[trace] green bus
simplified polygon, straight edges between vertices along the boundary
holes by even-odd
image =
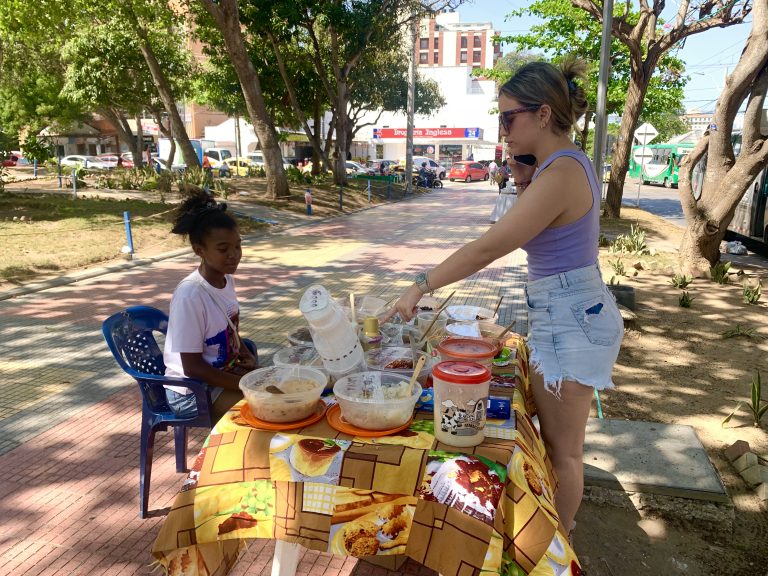
[[[648,163],[642,165],[636,162],[634,157],[640,146],[633,146],[628,173],[632,178],[642,178],[643,184],[657,183],[668,187],[677,187],[679,167],[682,160],[694,147],[694,143],[684,143],[674,144],[667,143],[663,144],[650,144],[645,147],[653,154]]]

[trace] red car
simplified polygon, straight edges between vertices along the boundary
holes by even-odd
[[[470,182],[474,180],[488,180],[489,176],[488,169],[478,162],[466,161],[457,162],[452,165],[448,177],[450,181],[459,180],[463,180],[466,182]]]

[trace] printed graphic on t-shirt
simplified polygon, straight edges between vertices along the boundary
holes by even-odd
[[[217,351],[216,360],[211,364],[216,368],[223,369],[227,367],[229,363],[235,360],[238,354],[238,349],[237,333],[232,330],[228,323],[225,329],[205,341],[206,346],[213,346],[217,347]],[[237,329],[239,325],[239,312],[231,317],[232,325]]]

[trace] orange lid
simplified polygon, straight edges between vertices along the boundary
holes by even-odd
[[[455,384],[480,384],[491,380],[491,372],[487,367],[473,362],[445,361],[439,363],[433,367],[432,372],[433,378],[437,378],[443,381]]]
[[[453,358],[471,361],[496,357],[497,350],[496,346],[485,340],[474,338],[447,338],[440,342],[437,348],[439,354],[451,356]]]

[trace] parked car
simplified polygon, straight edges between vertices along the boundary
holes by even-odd
[[[74,167],[79,165],[86,168],[99,169],[107,169],[110,167],[104,162],[99,160],[96,156],[84,155],[69,155],[62,158],[60,162],[62,166],[70,166]]]
[[[246,157],[229,158],[226,162],[232,173],[239,176],[250,176],[252,170],[258,166]]]
[[[489,176],[488,169],[478,162],[466,161],[453,163],[449,175],[449,181],[462,180],[466,182],[470,182],[474,180],[488,180]]]
[[[16,166],[19,159],[19,157],[15,155],[11,155],[6,157],[3,157],[1,162],[0,164],[4,167],[14,167]]]
[[[397,162],[393,160],[372,160],[367,162],[366,167],[374,171],[375,175],[386,175],[390,174],[394,166],[396,166]]]
[[[103,154],[96,157],[98,161],[102,162],[109,168],[123,167],[124,168],[133,168],[134,166],[132,159],[128,160],[123,157],[123,155],[118,156],[115,154]]]
[[[354,161],[346,161],[345,165],[346,167],[346,173],[349,175],[370,175],[372,176],[376,174],[374,170],[366,167],[359,163]]]
[[[416,172],[425,161],[427,164],[427,168],[434,172],[436,176],[442,180],[446,177],[446,169],[436,161],[426,157],[420,156],[413,156],[413,167]],[[397,162],[404,169],[406,162],[406,158],[402,158]]]

